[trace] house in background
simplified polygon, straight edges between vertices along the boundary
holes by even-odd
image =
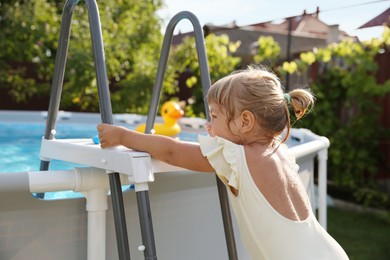
[[[219,26],[210,24],[206,24],[203,28],[206,37],[210,33],[217,35],[227,35],[232,42],[240,41],[242,43],[234,55],[242,58],[242,64],[250,64],[253,60],[253,56],[258,46],[258,38],[261,36],[272,36],[279,45],[281,49],[281,59],[286,59],[293,57],[302,52],[311,51],[316,48],[326,47],[329,43],[339,42],[346,38],[352,38],[356,41],[359,40],[355,37],[351,37],[345,31],[340,31],[338,25],[329,25],[323,22],[319,18],[320,11],[318,7],[315,13],[307,13],[306,10],[299,16],[288,17],[284,19],[279,23],[275,23],[271,21],[241,26],[237,26],[234,21],[228,25]],[[183,38],[188,36],[192,36],[194,32],[180,33],[174,36],[172,41],[173,45],[180,44]]]
[[[209,24],[204,25],[203,29],[205,36],[212,33],[216,35],[227,35],[232,42],[240,41],[240,46],[233,55],[241,58],[241,65],[254,63],[253,58],[257,51],[258,47],[258,40],[260,36],[271,36],[279,44],[280,50],[279,61],[287,61],[299,56],[300,53],[311,51],[316,48],[322,48],[332,43],[337,43],[347,38],[351,38],[355,41],[359,41],[357,37],[349,36],[346,32],[339,30],[339,25],[329,25],[320,20],[320,11],[318,7],[315,13],[307,13],[305,9],[301,15],[289,17],[282,19],[280,23],[270,21],[241,26],[237,26],[234,20],[231,24],[220,26]],[[305,75],[288,75],[282,80],[287,89],[293,88],[296,86],[305,85],[317,77],[318,70],[317,68],[310,71]],[[191,91],[186,87],[185,80],[192,76],[191,71],[186,71],[180,75],[178,79],[179,91],[178,95],[181,100],[186,100],[191,97]],[[194,32],[180,33],[173,36],[172,42],[173,46],[180,44],[185,37],[193,37]],[[267,66],[272,64],[266,64]]]

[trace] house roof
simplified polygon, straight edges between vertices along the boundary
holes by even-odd
[[[327,46],[330,42],[338,42],[347,37],[351,37],[346,33],[338,29],[338,25],[327,25],[319,19],[319,8],[316,12],[309,14],[304,11],[302,15],[284,18],[281,23],[275,23],[271,21],[252,24],[238,27],[234,22],[228,25],[218,26],[210,24],[206,24],[203,28],[206,35],[213,33],[217,35],[227,34],[231,41],[240,41],[241,44],[235,55],[240,56],[250,56],[254,47],[255,47],[260,36],[272,36],[279,45],[281,49],[281,56],[287,55],[287,46],[289,30],[289,26],[291,26],[291,55],[302,52],[311,51],[315,47],[319,48]],[[174,45],[180,43],[185,36],[193,35],[193,32],[175,35],[172,42]]]
[[[389,8],[380,14],[364,24],[357,28],[359,29],[371,27],[378,26],[385,26],[390,27],[390,6]]]
[[[289,17],[284,18],[281,23],[275,23],[271,21],[259,23],[248,25],[260,29],[267,30],[273,32],[288,32],[290,24],[291,22],[291,31],[297,35],[309,36],[314,37],[323,38],[327,38],[332,27],[336,25],[329,25],[321,21],[319,17],[320,11],[318,7],[315,13],[307,13],[305,9],[301,15]],[[345,32],[339,30],[339,41],[346,37],[351,37]]]
[[[290,21],[291,23],[291,31],[296,32],[310,33],[322,35],[326,34],[328,26],[319,19],[319,10],[318,7],[316,13],[307,13],[305,9],[302,15],[288,17],[284,18],[281,23],[274,23],[273,21],[269,21],[255,24],[252,24],[251,26],[279,31],[288,31]]]
[[[274,40],[278,43],[281,49],[281,55],[284,56],[287,51],[287,36],[286,32],[279,31],[277,32],[272,32],[269,30],[264,30],[252,27],[253,26],[245,26],[247,27],[233,28],[235,29],[225,28],[219,28],[215,27],[211,31],[216,35],[221,35],[225,34],[228,35],[230,40],[234,42],[239,41],[241,42],[240,46],[237,51],[236,55],[241,56],[251,54],[251,50],[255,47],[260,36],[272,36]],[[320,47],[324,47],[327,43],[325,37],[315,37],[308,35],[298,35],[292,32],[291,39],[291,54],[298,53],[305,51],[312,50],[313,46]]]

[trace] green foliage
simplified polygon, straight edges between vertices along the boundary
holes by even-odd
[[[134,112],[145,113],[147,109],[154,78],[156,71],[162,37],[160,30],[160,21],[155,12],[162,6],[162,1],[158,0],[132,1],[114,0],[99,1],[99,8],[105,52],[105,60],[111,93],[113,112]],[[56,1],[35,0],[29,1],[18,0],[1,3],[0,40],[0,87],[6,89],[18,102],[26,101],[38,95],[48,95],[54,69],[54,61],[57,49],[63,4]],[[88,11],[84,2],[80,1],[74,12],[69,47],[63,95],[61,105],[63,109],[89,111],[98,111],[96,79],[88,20]],[[167,72],[164,90],[172,92],[173,72]]]
[[[280,48],[277,42],[270,36],[264,37],[266,36],[260,36],[258,39],[258,44],[259,48],[258,48],[256,53],[253,58],[255,63],[263,63],[269,61],[272,63],[272,61],[276,61],[280,53]]]
[[[329,152],[329,176],[335,183],[355,190],[355,198],[367,205],[375,201],[387,202],[375,189],[376,185],[375,177],[378,172],[379,161],[383,159],[379,147],[380,142],[384,141],[385,129],[380,125],[379,116],[382,109],[376,101],[376,97],[381,97],[390,91],[390,80],[382,85],[376,83],[375,74],[378,69],[374,57],[388,47],[384,38],[383,42],[376,40],[362,44],[346,40],[338,44],[331,45],[324,49],[311,53],[302,54],[299,60],[293,62],[298,65],[295,71],[283,68],[289,73],[306,70],[311,63],[318,62],[321,68],[318,79],[312,84],[311,88],[317,99],[317,103],[312,114],[299,123],[299,127],[306,127],[318,134],[326,136],[330,139],[331,145]]]
[[[191,108],[186,112],[186,116],[190,114],[200,116],[205,116],[204,111],[203,94],[200,77],[200,73],[198,59],[196,51],[195,40],[193,37],[186,37],[182,43],[174,48],[172,54],[172,66],[177,69],[178,74],[189,70],[192,72],[193,76],[188,79],[186,83],[188,88],[191,88],[193,97],[190,101]],[[231,43],[227,35],[218,36],[211,34],[205,38],[205,42],[211,81],[212,83],[233,71],[240,62],[240,58],[234,57],[232,55],[237,49],[240,43],[238,42]]]
[[[55,54],[56,43],[54,34],[58,34],[59,29],[58,20],[59,18],[56,6],[45,1],[11,1],[0,3],[0,69],[0,87],[8,89],[9,93],[19,102],[25,102],[30,98],[41,95],[46,92],[49,87],[48,81],[52,78],[50,73],[53,69],[54,65],[53,58]]]

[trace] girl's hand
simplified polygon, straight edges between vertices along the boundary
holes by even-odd
[[[127,129],[123,127],[111,125],[109,124],[101,124],[97,125],[98,135],[98,136],[100,140],[100,144],[101,148],[107,148],[115,146],[122,145],[123,136]]]

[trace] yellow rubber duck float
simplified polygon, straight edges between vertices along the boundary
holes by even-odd
[[[184,114],[184,111],[180,107],[178,103],[174,101],[169,101],[164,103],[160,111],[161,115],[163,119],[163,123],[155,123],[153,129],[152,133],[162,135],[169,136],[173,137],[179,134],[181,130],[181,128],[177,122]],[[141,124],[136,127],[135,131],[145,133],[146,124]]]

